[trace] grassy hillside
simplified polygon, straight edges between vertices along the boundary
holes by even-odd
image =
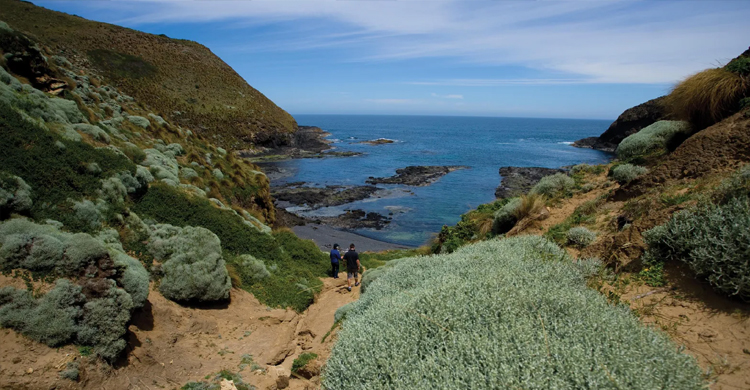
[[[195,42],[154,35],[112,25],[91,21],[75,16],[49,10],[19,0],[0,0],[0,18],[13,28],[25,32],[47,47],[50,55],[63,55],[76,66],[87,69],[92,76],[100,82],[112,85],[137,99],[143,107],[179,125],[206,136],[216,145],[231,149],[246,149],[252,144],[263,145],[284,144],[296,127],[296,123],[291,116],[249,85],[230,67],[207,48]]]
[[[275,217],[267,178],[256,166],[219,147],[207,136],[180,126],[148,109],[146,105],[114,86],[106,84],[63,56],[49,54],[51,49],[0,21],[0,170],[0,270],[17,288],[8,285],[0,289],[0,326],[13,329],[27,337],[54,347],[71,343],[79,344],[109,362],[115,361],[126,347],[125,334],[133,311],[146,306],[149,294],[160,293],[166,298],[184,304],[212,304],[230,299],[232,286],[252,292],[260,302],[272,307],[289,307],[301,312],[311,304],[327,268],[327,257],[310,241],[301,240],[289,231],[271,231]],[[137,71],[151,72],[148,66]]]

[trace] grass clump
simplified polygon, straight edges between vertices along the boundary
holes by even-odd
[[[492,228],[492,232],[496,234],[503,234],[511,230],[518,220],[516,216],[516,210],[521,206],[521,198],[511,198],[506,202],[504,206],[495,212]]]
[[[727,68],[714,68],[705,70],[687,78],[675,87],[665,99],[666,106],[675,118],[687,121],[697,130],[705,128],[723,119],[736,112],[739,108],[739,101],[750,93],[750,81],[746,75],[741,75]],[[734,62],[729,68],[740,71],[745,65],[745,60]]]
[[[616,152],[619,159],[627,161],[668,150],[672,150],[691,134],[691,127],[687,122],[677,121],[658,121],[625,138],[617,147]]]
[[[307,352],[299,355],[299,357],[294,360],[291,371],[295,373],[299,370],[305,366],[311,361],[315,360],[319,356],[314,353]]]
[[[680,353],[666,335],[643,325],[626,308],[610,305],[604,296],[586,286],[585,272],[562,249],[541,237],[525,236],[484,242],[464,247],[452,254],[434,256],[428,261],[404,258],[371,284],[347,315],[323,374],[323,387],[339,389],[366,388],[370,389],[499,388],[547,389],[554,388],[642,389],[660,388],[703,389],[700,370],[693,357]]]
[[[648,169],[644,167],[639,166],[630,164],[621,164],[612,169],[612,178],[617,182],[622,185],[626,184],[647,173]]]
[[[530,190],[529,195],[533,195],[536,194],[545,196],[549,198],[564,197],[572,195],[572,191],[575,185],[574,179],[563,173],[559,173],[544,177]]]
[[[575,246],[581,248],[588,246],[596,240],[596,233],[592,232],[592,231],[585,227],[579,226],[570,229],[567,233],[567,244]]]
[[[750,300],[750,265],[747,260],[750,256],[750,198],[743,196],[730,199],[727,203],[718,205],[709,204],[676,213],[666,224],[658,226],[644,233],[644,239],[648,245],[648,249],[644,256],[644,263],[653,264],[662,261],[678,260],[686,263],[696,275],[707,280],[715,289],[729,296],[735,296],[745,300]]]
[[[0,219],[4,219],[12,213],[19,213],[27,211],[32,207],[33,203],[31,195],[31,187],[21,178],[0,170]]]

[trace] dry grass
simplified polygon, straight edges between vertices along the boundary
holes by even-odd
[[[727,117],[737,111],[739,102],[743,97],[750,93],[750,79],[721,68],[715,69],[708,69],[689,77],[675,87],[667,97],[665,102],[668,110],[675,118],[690,122],[697,129],[703,129]]]
[[[545,206],[546,200],[544,196],[539,194],[530,194],[526,195],[521,195],[521,202],[518,208],[513,213],[517,220],[521,220],[527,217],[537,215],[543,210]]]

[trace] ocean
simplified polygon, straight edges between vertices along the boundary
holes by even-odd
[[[300,125],[316,126],[332,134],[328,138],[337,151],[352,151],[365,153],[361,156],[294,160],[272,163],[288,172],[288,176],[273,182],[273,185],[303,181],[313,185],[364,185],[367,177],[387,177],[395,174],[396,169],[412,165],[465,165],[471,168],[451,172],[429,186],[417,187],[394,185],[377,185],[391,190],[390,195],[380,198],[368,199],[336,207],[325,208],[307,212],[303,209],[292,209],[306,216],[341,214],[347,209],[360,209],[392,217],[392,222],[382,230],[358,229],[353,232],[375,239],[410,246],[418,246],[426,242],[444,226],[458,223],[461,214],[495,199],[494,193],[501,180],[498,170],[501,166],[538,167],[555,168],[583,163],[596,164],[608,162],[612,154],[593,150],[576,148],[569,145],[574,141],[582,138],[600,135],[612,122],[607,120],[588,120],[475,117],[328,115],[294,115]],[[360,142],[379,138],[393,139],[395,144],[367,145]]]

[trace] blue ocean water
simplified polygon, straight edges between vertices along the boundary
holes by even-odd
[[[463,213],[480,205],[494,200],[494,193],[501,180],[498,170],[503,166],[532,166],[554,168],[581,163],[597,164],[607,162],[612,155],[598,151],[569,146],[572,141],[601,134],[612,122],[605,120],[586,120],[474,117],[325,115],[324,115],[296,115],[295,119],[301,125],[317,126],[332,134],[329,138],[337,150],[361,152],[365,155],[355,157],[294,160],[274,164],[292,174],[272,184],[302,181],[317,185],[363,185],[368,177],[385,177],[394,175],[396,169],[412,165],[465,165],[471,168],[450,173],[426,188],[391,185],[378,185],[392,190],[390,195],[377,199],[369,199],[333,208],[315,210],[316,215],[334,215],[349,209],[361,209],[387,215],[393,212],[391,224],[381,230],[359,229],[356,233],[376,239],[415,247],[426,242],[445,225],[455,224]],[[359,142],[386,137],[396,141],[392,144],[368,145]]]

